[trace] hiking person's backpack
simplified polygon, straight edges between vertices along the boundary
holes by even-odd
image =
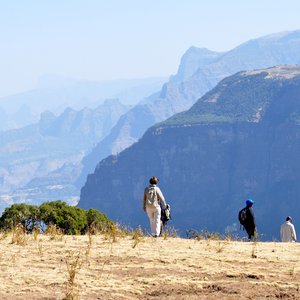
[[[243,209],[239,211],[238,216],[239,221],[242,226],[245,226],[247,218],[247,207],[243,208]]]
[[[157,194],[155,188],[155,187],[150,186],[145,189],[147,205],[155,206],[158,205],[158,199]]]

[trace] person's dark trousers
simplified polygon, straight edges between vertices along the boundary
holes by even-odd
[[[251,240],[253,236],[254,240],[255,240],[255,228],[245,228],[248,235],[248,240]]]

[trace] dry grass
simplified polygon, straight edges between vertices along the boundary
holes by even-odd
[[[45,234],[49,236],[50,238],[50,240],[58,240],[62,241],[63,237],[63,231],[57,226],[53,224],[50,224],[47,228],[45,232]]]
[[[81,254],[80,252],[76,254],[73,253],[68,257],[65,258],[65,263],[66,261],[68,279],[66,283],[66,294],[64,298],[64,299],[68,300],[72,300],[79,299],[79,291],[77,286],[75,282],[75,278],[78,273],[80,269],[82,264],[81,258]]]
[[[143,242],[145,235],[141,228],[139,226],[137,229],[133,231],[131,235],[132,235],[132,241],[133,239],[132,248],[136,248],[137,247],[139,243]]]
[[[138,230],[132,235],[120,238],[114,231],[109,239],[105,235],[87,236],[66,236],[62,239],[51,239],[45,235],[38,235],[35,240],[34,235],[26,236],[26,244],[11,243],[13,235],[1,236],[0,247],[0,299],[109,299],[216,299],[300,299],[300,244],[273,243],[252,243],[223,240],[189,240],[177,238],[156,238],[142,236]],[[85,255],[87,248],[89,255]]]
[[[11,243],[14,244],[20,245],[24,245],[26,244],[28,239],[28,235],[26,233],[25,227],[20,224],[13,229],[12,236],[12,238]]]

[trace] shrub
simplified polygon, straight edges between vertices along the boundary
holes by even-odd
[[[44,223],[48,226],[51,224],[55,225],[64,231],[65,234],[85,234],[85,229],[87,225],[86,213],[83,209],[76,207],[67,205],[65,202],[59,201],[54,202],[49,202],[43,203],[40,207],[40,216]]]
[[[31,232],[37,227],[39,226],[39,211],[37,207],[32,205],[28,205],[21,203],[23,204],[14,204],[10,207],[5,209],[0,219],[0,228],[6,230],[10,230],[14,228],[18,225],[20,224],[24,227],[26,231]]]
[[[107,231],[111,229],[114,223],[106,217],[106,215],[94,209],[90,209],[86,211],[80,208],[68,205],[64,202],[60,201],[56,201],[52,202],[47,202],[38,206],[23,204],[14,204],[10,207],[5,209],[0,219],[0,229],[7,231],[14,229],[19,223],[23,226],[26,232],[34,232],[40,229],[44,231],[51,225],[55,226],[60,230],[66,234],[85,234],[88,229],[95,231]]]
[[[95,234],[97,232],[107,232],[108,229],[110,229],[113,223],[112,221],[108,219],[106,215],[102,213],[95,209],[91,208],[87,211],[86,216],[88,229],[88,231],[89,229],[91,234]]]

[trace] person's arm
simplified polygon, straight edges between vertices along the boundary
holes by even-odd
[[[283,241],[283,226],[281,226],[280,229],[280,236],[282,243]]]
[[[165,209],[166,207],[166,202],[162,192],[161,191],[159,187],[156,187],[156,190],[158,198],[160,202],[162,208]]]
[[[254,214],[252,209],[251,206],[248,210],[249,214],[249,218],[252,224],[251,224],[256,230],[256,224]]]
[[[146,189],[144,190],[143,201],[143,209],[145,213],[146,211]]]
[[[292,226],[292,237],[295,242],[297,239],[295,229],[293,223]]]

